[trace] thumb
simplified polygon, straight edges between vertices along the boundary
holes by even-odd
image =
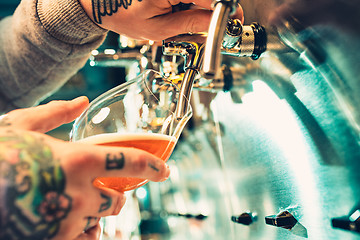
[[[173,37],[174,36],[191,32],[193,33],[202,32],[207,32],[209,29],[209,25],[211,20],[212,12],[211,10],[203,9],[192,9],[190,10],[180,11],[168,14],[162,15],[152,18],[153,26],[161,26],[162,31],[161,35],[165,38]],[[233,18],[237,18],[244,22],[244,18],[243,11],[242,7],[239,5],[235,12],[231,17]]]
[[[63,124],[68,123],[72,121],[82,113],[85,109],[88,106],[89,102],[87,97],[82,96],[77,98],[70,101],[52,101],[46,104],[35,107],[22,109],[18,109],[10,112],[6,115],[2,121],[6,121],[6,125],[10,127],[14,127],[25,130],[36,131],[44,133],[53,129]]]
[[[163,26],[160,28],[158,28],[163,30],[163,36],[166,38],[185,33],[192,32],[207,32],[209,25],[211,17],[212,12],[210,10],[200,9],[193,9],[195,10],[190,10],[175,12],[170,14],[162,15],[152,18],[154,26]]]

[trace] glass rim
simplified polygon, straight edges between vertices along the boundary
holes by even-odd
[[[151,89],[148,84],[146,76],[152,73],[157,74],[161,79],[175,88],[177,93],[181,94],[179,87],[173,82],[159,72],[153,69],[147,69],[135,77],[106,91],[98,96],[92,100],[84,111],[80,114],[81,115],[74,120],[73,126],[70,132],[70,140],[73,140],[74,133],[86,114],[95,109],[104,102],[108,100],[111,95],[116,95],[116,93],[122,90],[127,88],[131,85],[137,82],[145,83],[146,90],[150,92],[152,96],[158,100],[158,98]],[[189,104],[188,103],[188,108],[185,114],[181,118],[177,120],[180,125],[186,124],[188,120],[193,116],[193,110],[190,101],[186,96],[183,96]],[[175,112],[173,110],[169,110],[170,113],[175,116]],[[177,134],[175,129],[173,136]]]

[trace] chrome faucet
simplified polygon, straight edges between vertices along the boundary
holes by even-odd
[[[181,118],[187,112],[188,108],[188,102],[183,96],[190,100],[190,98],[195,78],[198,74],[202,63],[204,46],[206,39],[206,34],[198,33],[190,34],[179,35],[168,39],[163,41],[163,53],[166,55],[179,55],[185,58],[185,73],[181,83],[180,91],[180,95],[177,106],[176,111],[176,118]]]
[[[200,74],[203,78],[211,80],[220,78],[217,74],[221,68],[221,54],[225,54],[238,57],[250,57],[255,60],[266,50],[267,40],[265,29],[260,25],[256,23],[246,26],[242,26],[241,21],[236,19],[229,20],[230,16],[235,10],[239,1],[233,0],[216,0],[214,3],[214,9],[208,33],[203,33],[185,34],[176,36],[163,41],[163,55],[179,55],[185,58],[185,72],[180,89],[180,95],[176,111],[176,117],[181,118],[188,109],[188,102],[184,98],[190,99],[195,79]]]
[[[235,12],[236,9],[239,2],[238,0],[213,0],[213,8],[214,8],[208,31],[208,35],[204,52],[204,60],[202,70],[202,76],[208,79],[213,79],[220,68],[221,62],[221,47],[223,39],[226,29],[227,22],[231,14]]]

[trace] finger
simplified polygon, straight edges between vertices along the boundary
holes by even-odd
[[[83,239],[90,240],[96,240],[100,238],[101,230],[100,224],[98,223],[97,225],[88,230],[83,234],[86,238]]]
[[[77,212],[76,211],[72,211],[66,219],[67,220],[61,222],[59,230],[54,238],[54,240],[74,239],[94,239],[88,237],[93,237],[100,233],[98,233],[99,222],[100,218],[94,217],[85,217],[81,218],[81,215],[77,214]],[[88,226],[92,225],[92,227]]]
[[[91,216],[91,217],[83,215],[83,211],[79,208],[75,208],[74,205],[72,211],[67,215],[66,219],[61,222],[59,226],[59,229],[56,235],[55,240],[71,239],[89,239],[85,237],[89,237],[88,233],[91,233],[90,237],[97,233],[97,228],[101,217]]]
[[[181,34],[192,32],[192,33],[199,32],[206,32],[208,31],[212,13],[211,11],[202,9],[195,9],[191,10],[181,11],[169,14],[158,16],[148,20],[153,21],[152,26],[159,26],[160,32],[156,30],[156,36],[151,28],[146,35],[151,37],[154,40],[162,40],[160,39],[156,39],[160,36],[164,39]],[[242,23],[244,22],[243,9],[239,6],[236,11],[232,18],[236,18],[240,19]]]
[[[190,32],[207,32],[208,30],[212,12],[208,10],[198,9],[194,9],[196,10],[191,10],[181,11],[169,14],[158,16],[148,20],[152,21],[153,26],[158,26],[161,31],[157,36],[149,30],[149,36],[151,33],[156,40],[162,40],[155,37],[161,36],[163,38],[168,38],[173,36]]]
[[[66,191],[71,198],[72,211],[76,212],[74,216],[78,218],[81,217],[91,216],[99,219],[106,216],[117,215],[119,214],[126,201],[124,193],[107,188],[97,188],[93,186],[90,180],[88,182],[85,187],[81,184],[75,185],[75,181],[68,177],[68,184],[69,186]],[[88,223],[84,229],[92,228],[94,221]]]
[[[93,180],[99,177],[131,177],[147,179],[154,181],[162,181],[168,177],[170,173],[168,166],[159,158],[145,151],[133,148],[113,147],[98,146],[84,143],[66,143],[61,154],[60,158],[63,158],[63,166],[64,170],[68,175],[81,180]]]
[[[98,217],[86,217],[87,223],[85,227],[84,228],[84,233],[88,233],[91,232],[94,228],[95,230],[98,225],[99,227],[99,224],[100,218]]]
[[[83,96],[70,101],[52,101],[46,104],[35,107],[23,109],[19,109],[9,112],[6,116],[6,122],[15,127],[19,129],[35,131],[43,132],[43,133],[53,129],[63,124],[68,123],[72,121],[82,113],[88,105],[89,102],[87,98]]]
[[[181,1],[179,0],[174,2],[176,3],[172,5],[174,5],[180,2],[188,4],[191,3],[195,4],[196,6],[204,8],[210,10],[212,9],[212,2],[214,1],[210,0],[183,0]]]
[[[89,182],[90,189],[82,192],[86,192],[86,197],[82,194],[76,196],[84,200],[77,201],[77,199],[73,198],[76,205],[78,205],[74,207],[84,210],[80,210],[87,216],[94,216],[98,218],[113,215],[118,215],[120,212],[126,201],[126,197],[125,197],[124,193],[120,192],[107,188],[101,188],[101,189],[90,186],[92,182]],[[78,193],[80,189],[76,189]],[[76,204],[80,202],[82,204]]]
[[[182,1],[180,2],[187,3],[194,3],[196,6],[204,8],[209,10],[213,10],[214,7],[213,2],[214,1],[208,0],[199,0],[195,1],[189,0],[185,0],[187,1]],[[243,23],[244,19],[243,10],[240,4],[237,4],[237,7],[234,13],[234,14],[230,17],[240,19]]]
[[[91,197],[90,191],[83,190],[76,198],[76,196],[72,198],[73,205],[72,206],[73,210],[70,212],[65,221],[62,222],[60,228],[59,233],[57,234],[60,239],[72,239],[76,236],[78,237],[75,239],[98,239],[99,230],[99,221],[101,217],[113,215],[118,215],[121,209],[125,203],[125,194],[109,189],[103,189],[101,193],[100,193],[98,189],[94,191],[94,187],[92,191],[97,193],[102,198],[102,202],[98,204],[98,199]],[[79,189],[76,193],[80,193]],[[113,202],[114,198],[117,202]],[[94,215],[86,215],[89,213]],[[81,217],[83,216],[89,216],[87,217]],[[82,231],[83,233],[79,235]]]
[[[243,24],[244,22],[244,14],[243,9],[239,3],[238,6],[236,9],[236,10],[232,16],[231,14],[231,18],[234,19],[239,19]]]
[[[98,240],[100,237],[101,232],[101,228],[99,223],[98,222],[95,226],[87,230],[83,233],[81,234],[76,238],[73,240]]]

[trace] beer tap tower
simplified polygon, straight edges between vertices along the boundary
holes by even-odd
[[[204,79],[209,79],[208,83],[215,79],[221,78],[219,74],[221,67],[221,54],[231,55],[237,57],[250,57],[255,60],[259,58],[262,53],[266,50],[267,38],[265,28],[257,23],[253,23],[244,27],[238,19],[229,19],[230,14],[237,3],[236,1],[214,1],[214,10],[208,33],[192,33],[181,35],[167,39],[163,41],[163,55],[176,55],[184,57],[185,61],[184,68],[185,72],[180,89],[181,95],[190,100],[190,98],[194,82],[199,73]],[[187,101],[180,96],[176,112],[176,116],[180,119],[187,110]]]

